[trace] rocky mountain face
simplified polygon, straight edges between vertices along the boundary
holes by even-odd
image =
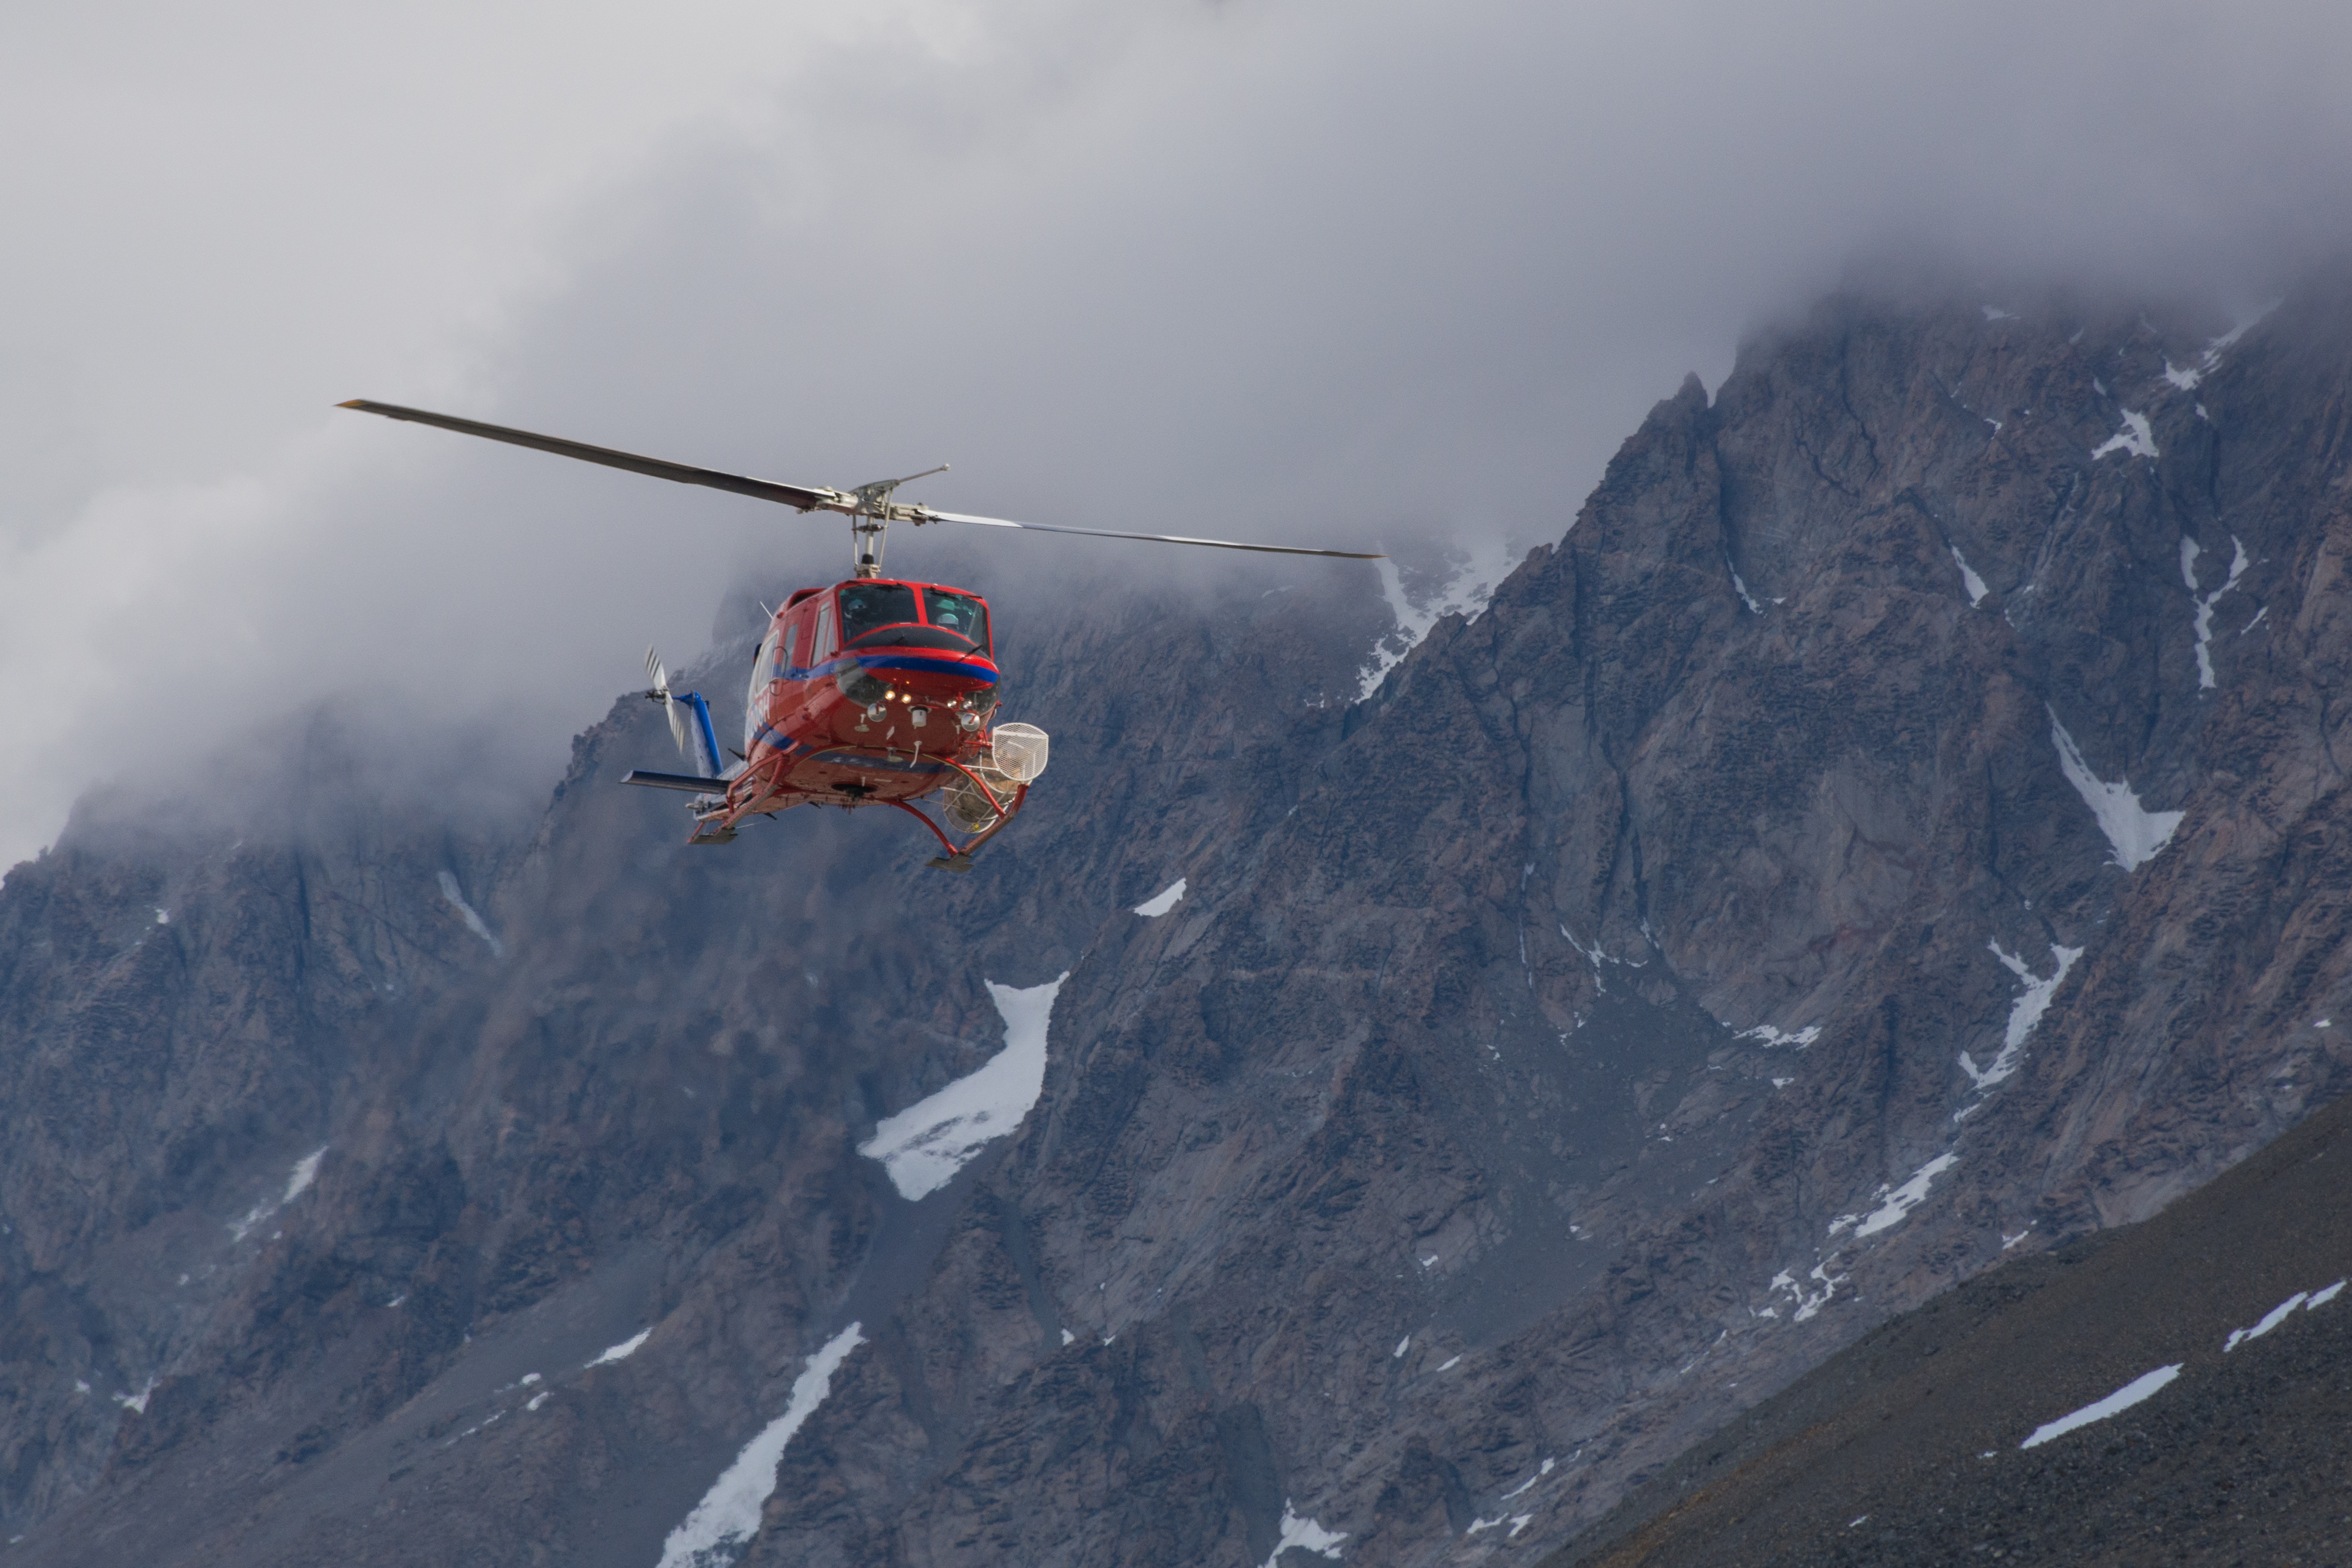
[[[941,877],[894,813],[790,812],[727,850],[687,849],[676,804],[611,782],[667,755],[656,714],[629,702],[588,733],[535,829],[457,829],[416,808],[371,807],[354,748],[317,734],[271,810],[163,832],[94,809],[0,893],[0,1520],[22,1562],[1070,1564],[1527,1562],[1555,1549],[1687,1446],[1888,1318],[1990,1266],[2156,1212],[2342,1092],[2347,861],[2337,742],[2352,631],[2346,482],[2352,287],[2335,279],[2240,330],[2191,307],[1840,297],[1751,342],[1713,400],[1695,381],[1654,410],[1567,530],[1360,695],[1377,643],[1465,584],[1447,571],[1283,567],[1206,591],[962,574],[997,599],[1011,714],[1054,734],[1046,780],[971,876]],[[750,652],[739,637],[701,674],[730,693]]]
[[[2114,1568],[2165,1562],[2334,1564],[2352,1551],[2352,1101],[2338,1100],[2221,1177],[2149,1219],[2000,1266],[1885,1324],[1688,1451],[1543,1568],[1766,1568],[1843,1564],[1900,1568],[1975,1561]]]

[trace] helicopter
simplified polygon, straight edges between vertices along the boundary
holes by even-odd
[[[772,612],[750,674],[741,744],[731,764],[722,755],[708,701],[698,692],[674,693],[658,653],[647,649],[648,698],[663,705],[677,747],[698,766],[694,775],[634,769],[622,782],[690,793],[690,845],[727,844],[748,820],[804,805],[891,806],[922,821],[942,848],[926,865],[960,873],[971,871],[974,853],[1017,816],[1048,760],[1049,737],[1031,724],[996,722],[999,680],[989,607],[982,596],[958,586],[882,576],[883,548],[888,525],[950,523],[1106,538],[1352,559],[1384,559],[1370,553],[1076,528],[949,512],[894,499],[899,486],[947,471],[947,465],[845,490],[781,484],[404,406],[355,398],[337,405],[656,477],[849,517],[855,575],[827,587],[798,589]],[[936,793],[960,843],[913,802]]]

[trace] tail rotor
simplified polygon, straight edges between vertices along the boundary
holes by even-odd
[[[698,691],[674,695],[668,682],[666,670],[655,649],[649,646],[645,665],[654,685],[643,695],[648,699],[661,702],[678,753],[695,761],[702,778],[719,780],[726,774],[707,702]]]
[[[671,692],[664,665],[654,647],[649,645],[646,658],[646,668],[654,686],[644,694],[648,699],[662,703],[676,746],[681,756],[690,756],[688,731],[683,709]]]

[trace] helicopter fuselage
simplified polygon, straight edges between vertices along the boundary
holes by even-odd
[[[773,616],[755,659],[747,693],[741,767],[730,781],[729,802],[738,815],[768,812],[807,802],[852,805],[918,800],[943,787],[984,747],[998,681],[986,603],[975,593],[941,584],[860,579],[795,593]]]

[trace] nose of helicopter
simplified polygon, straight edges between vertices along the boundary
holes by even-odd
[[[895,648],[872,651],[860,650],[835,662],[835,681],[845,695],[862,707],[883,702],[954,706],[976,696],[985,701],[997,684],[998,669],[983,655],[973,653],[959,655],[943,651]]]

